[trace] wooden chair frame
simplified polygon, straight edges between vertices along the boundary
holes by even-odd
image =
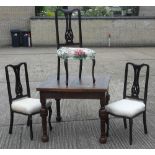
[[[57,9],[55,12],[55,21],[56,31],[56,35],[57,49],[61,48],[59,47],[71,46],[75,46],[82,47],[82,37],[81,20],[81,14],[79,9],[68,10],[66,9]],[[62,18],[59,18],[59,12],[63,13],[65,17],[66,23],[66,28],[65,37],[66,43],[60,43],[59,36],[59,25],[58,23],[59,19],[61,20]],[[74,43],[73,41],[74,37],[74,34],[73,34],[71,22],[72,18],[72,14],[76,12],[78,13],[78,18],[77,16],[79,28],[79,42]],[[65,58],[64,63],[66,74],[66,84],[68,87],[68,59],[66,59]],[[58,55],[57,75],[57,79],[59,82],[60,78],[60,58]],[[92,59],[92,71],[93,83],[95,83],[94,71],[95,63],[95,59]],[[83,61],[84,60],[80,59],[79,74],[79,80],[81,80],[82,69]]]
[[[14,113],[18,113],[21,114],[26,115],[28,116],[27,125],[28,126],[30,126],[30,135],[31,141],[33,138],[32,121],[32,116],[36,114],[41,113],[39,112],[31,114],[28,115],[29,114],[22,113],[15,111],[12,110],[11,106],[12,102],[18,99],[20,99],[24,97],[28,97],[29,98],[31,97],[30,92],[29,80],[27,68],[27,64],[24,62],[23,62],[16,65],[11,65],[11,64],[6,66],[5,69],[7,85],[9,101],[10,105],[10,121],[9,134],[12,134],[12,131],[14,119]],[[12,97],[11,88],[10,80],[9,75],[10,77],[9,72],[9,68],[12,68],[15,74],[15,91],[16,97]],[[26,94],[23,94],[23,88],[21,82],[20,76],[20,72],[21,66],[24,66],[25,73],[26,85]],[[51,119],[52,111],[51,107],[48,108],[49,113],[49,117],[48,119],[50,130],[52,130],[51,121],[50,123]]]
[[[133,122],[133,118],[141,114],[143,114],[143,122],[144,128],[144,132],[146,135],[148,131],[147,131],[146,114],[146,110],[147,96],[148,88],[149,72],[149,65],[145,64],[137,65],[133,63],[129,62],[127,63],[126,64],[125,71],[124,82],[123,99],[127,98],[139,100],[139,101],[143,101],[145,105],[145,111],[141,112],[136,115],[132,117],[123,117],[120,115],[115,115],[111,113],[108,112],[108,116],[110,114],[115,116],[123,118],[124,126],[126,130],[127,126],[127,122],[126,119],[129,119],[129,137],[130,145],[132,145],[132,132]],[[139,86],[139,79],[141,68],[144,68],[142,67],[146,67],[146,74],[145,81],[144,96],[143,98],[139,98],[140,89]],[[134,70],[134,79],[133,84],[131,90],[131,96],[129,96],[126,94],[127,88],[128,72],[129,65],[130,66],[132,66]],[[107,119],[107,137],[109,134],[109,116]]]

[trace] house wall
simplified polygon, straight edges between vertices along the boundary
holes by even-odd
[[[110,32],[111,36],[111,46],[155,46],[155,18],[151,17],[149,18],[137,17],[133,17],[129,18],[129,17],[118,18],[114,17],[116,18],[83,18],[82,21],[83,46],[108,46],[108,35]],[[54,18],[31,18],[31,24],[32,42],[33,46],[38,46],[42,45],[55,46],[56,44],[55,23],[55,22]],[[59,28],[60,32],[64,38],[65,27],[64,26],[65,20],[61,20],[61,27]],[[73,30],[75,33],[74,37],[78,32],[77,23],[76,25],[77,20],[74,20],[72,24]],[[74,40],[77,40],[76,36]],[[62,40],[62,38],[59,39]]]
[[[33,6],[0,6],[0,46],[6,46],[11,45],[11,38],[10,31],[11,29],[15,29],[30,30],[30,17],[34,16],[35,14],[35,7]]]

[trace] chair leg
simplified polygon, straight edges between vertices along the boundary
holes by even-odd
[[[126,118],[123,118],[124,126],[125,129],[127,129],[127,123]]]
[[[82,69],[83,61],[84,60],[80,60],[79,73],[79,80],[81,80]]]
[[[56,106],[57,114],[56,121],[59,122],[62,120],[60,108],[60,99],[56,99]]]
[[[30,129],[30,137],[32,141],[33,139],[33,135],[32,122],[32,115],[27,116],[29,117]]]
[[[64,64],[66,72],[66,86],[68,86],[68,60],[66,58],[64,61]]]
[[[49,114],[48,121],[50,130],[51,132],[52,128],[51,121],[52,109],[51,107],[48,108]]]
[[[96,59],[92,59],[92,73],[93,83],[95,83],[95,82],[94,69],[96,61],[94,60]]]
[[[30,119],[28,115],[27,124],[28,128],[30,125]]]
[[[57,72],[57,79],[59,82],[60,78],[60,57],[58,57]]]
[[[107,127],[106,135],[108,138],[109,134],[109,114],[107,114],[107,119],[106,121]]]
[[[13,123],[14,119],[14,113],[12,111],[10,114],[10,121],[9,134],[12,134]]]
[[[133,120],[131,117],[129,120],[129,140],[131,146],[132,144],[132,132]]]
[[[147,130],[146,117],[146,111],[144,111],[143,114],[143,119],[144,129],[144,133],[147,134]]]
[[[110,98],[110,94],[108,92],[106,95],[106,105],[109,104]]]

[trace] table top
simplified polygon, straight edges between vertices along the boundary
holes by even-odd
[[[60,77],[60,81],[57,81],[57,80],[56,76],[51,75],[47,80],[43,82],[36,88],[38,90],[36,91],[47,92],[57,92],[61,91],[66,92],[90,92],[103,92],[108,91],[110,79],[110,76],[108,75],[101,75],[95,76],[96,81],[94,85],[93,83],[92,76],[82,76],[81,82],[76,74],[76,76],[69,76],[68,85],[67,87],[65,81],[66,81],[66,77],[62,75]]]

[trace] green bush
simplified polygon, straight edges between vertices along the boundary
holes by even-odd
[[[98,6],[96,7],[83,7],[81,10],[82,17],[83,16],[108,16],[112,15],[112,14],[111,10],[109,10],[105,7]]]
[[[83,6],[81,9],[81,15],[84,16],[89,16],[87,17],[94,16],[92,17],[101,16],[105,16],[120,15],[120,17],[122,13],[121,13],[122,9],[125,13],[125,15],[130,15],[128,14],[135,16],[138,16],[139,12],[139,7],[135,6],[125,6],[119,7],[121,10],[114,10],[112,6],[111,7],[99,6]],[[36,15],[39,16],[47,16],[51,17],[55,16],[55,13],[54,13],[57,8],[63,8],[60,6],[36,6],[35,9]],[[63,16],[65,15],[61,12],[59,12],[59,16]],[[74,12],[73,16],[77,16],[76,12],[75,14]],[[129,12],[129,10],[131,10],[130,13]]]

